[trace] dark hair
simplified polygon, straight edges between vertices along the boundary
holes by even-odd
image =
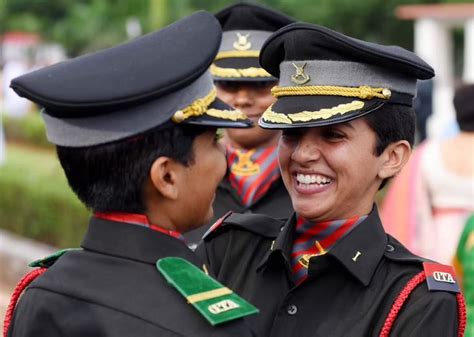
[[[456,119],[458,124],[461,131],[470,132],[474,132],[474,84],[464,84],[456,88],[453,100],[454,105],[456,113]]]
[[[413,147],[415,136],[415,112],[413,108],[408,106],[395,104],[387,104],[378,110],[365,116],[365,118],[369,126],[376,133],[376,145],[374,150],[376,155],[380,156],[389,144],[402,140],[407,140]],[[384,187],[388,180],[387,178],[381,184],[380,189]]]
[[[194,139],[208,129],[196,127],[175,126],[166,128],[155,129],[141,135],[128,139],[102,145],[90,147],[74,148],[57,146],[57,152],[59,160],[64,170],[70,186],[81,201],[89,208],[97,212],[109,212],[114,211],[136,213],[143,213],[146,209],[143,192],[145,184],[152,164],[158,157],[163,156],[169,157],[187,166],[194,161],[192,147]]]

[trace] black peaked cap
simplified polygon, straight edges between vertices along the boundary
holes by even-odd
[[[90,146],[111,142],[133,136],[168,123],[194,124],[217,127],[248,127],[252,124],[242,113],[233,109],[217,99],[209,68],[217,53],[222,35],[220,24],[211,13],[200,11],[159,30],[118,46],[49,66],[14,79],[10,86],[21,96],[27,98],[44,107],[42,116],[46,124],[48,139],[57,145],[73,147]]]
[[[247,3],[238,3],[223,9],[215,14],[216,17],[219,21],[222,27],[223,31],[238,30],[257,30],[273,32],[295,21],[291,17],[264,6]]]
[[[202,11],[181,20],[157,32],[151,33],[121,45],[56,64],[19,77],[12,81],[11,86],[20,96],[27,98],[46,108],[47,112],[51,115],[64,118],[100,114],[105,110],[111,111],[166,95],[187,85],[205,72],[212,62],[221,42],[221,33],[216,22],[209,13]]]
[[[275,31],[293,22],[292,18],[269,8],[253,4],[245,3],[239,3],[227,7],[215,14],[221,25],[224,33],[223,38],[219,52],[214,63],[211,67],[211,72],[215,80],[220,81],[276,81],[277,79],[273,77],[261,67],[258,61],[259,52],[265,40]]]
[[[378,110],[386,104],[399,104],[411,107],[416,91],[416,80],[421,79],[428,79],[434,76],[433,68],[412,52],[397,46],[387,46],[364,41],[347,36],[322,26],[304,23],[293,23],[282,28],[274,33],[267,39],[262,47],[259,60],[263,68],[272,75],[279,78],[279,85],[272,89],[272,93],[278,100],[264,112],[258,124],[265,128],[282,128],[313,127],[345,122],[358,118]]]

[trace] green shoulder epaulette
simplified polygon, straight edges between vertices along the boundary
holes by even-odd
[[[184,259],[176,257],[168,257],[157,260],[156,264],[157,268],[167,281],[171,285],[176,288],[179,293],[185,297],[188,303],[194,306],[213,326],[256,313],[260,311],[251,304],[206,274],[194,265]]]
[[[32,262],[27,266],[31,267],[39,267],[48,268],[56,262],[56,260],[69,251],[82,250],[82,248],[69,248],[67,249],[63,249],[56,252],[44,258],[39,259]]]

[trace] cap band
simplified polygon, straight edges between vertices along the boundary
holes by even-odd
[[[385,69],[378,66],[365,64],[354,62],[321,60],[300,60],[296,61],[285,61],[280,64],[280,76],[279,87],[292,87],[296,85],[313,86],[365,87],[366,86],[377,88],[387,88],[393,91],[414,96],[416,92],[416,81],[406,75],[399,73],[395,73],[389,69]]]
[[[48,140],[56,145],[72,147],[80,147],[97,145],[126,138],[150,129],[165,122],[175,113],[177,108],[185,108],[193,103],[197,97],[204,97],[212,90],[213,86],[212,78],[210,72],[206,71],[202,76],[187,86],[167,95],[153,101],[147,102],[140,105],[140,109],[136,106],[106,114],[82,118],[59,118],[49,115],[46,109],[42,112],[42,116],[45,122]]]
[[[248,50],[259,51],[263,45],[265,41],[272,33],[272,32],[256,30],[232,30],[223,32],[221,45],[219,51],[244,51]]]

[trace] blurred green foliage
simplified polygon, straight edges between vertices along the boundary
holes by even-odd
[[[127,39],[126,22],[133,18],[139,22],[144,33],[157,29],[199,9],[204,9],[214,12],[237,1],[230,0],[77,0],[73,1],[63,0],[0,0],[0,33],[11,30],[19,30],[40,33],[45,39],[57,42],[63,45],[71,56],[111,46]],[[409,21],[400,21],[395,16],[395,8],[400,5],[409,4],[455,2],[460,2],[455,0],[260,0],[255,2],[266,5],[284,12],[298,20],[324,25],[355,37],[386,44],[397,44],[411,49],[413,38],[413,23]],[[474,0],[465,0],[462,2],[473,2]]]
[[[39,113],[28,113],[27,115],[21,118],[13,118],[6,115],[3,118],[3,125],[7,141],[8,140],[17,142],[34,144],[34,145],[51,149],[55,149],[53,145],[47,141],[44,123],[41,118]]]
[[[0,227],[24,236],[45,242],[60,247],[74,247],[78,246],[83,236],[88,223],[88,212],[68,187],[66,179],[53,151],[9,144],[7,150],[7,161],[0,168]]]

